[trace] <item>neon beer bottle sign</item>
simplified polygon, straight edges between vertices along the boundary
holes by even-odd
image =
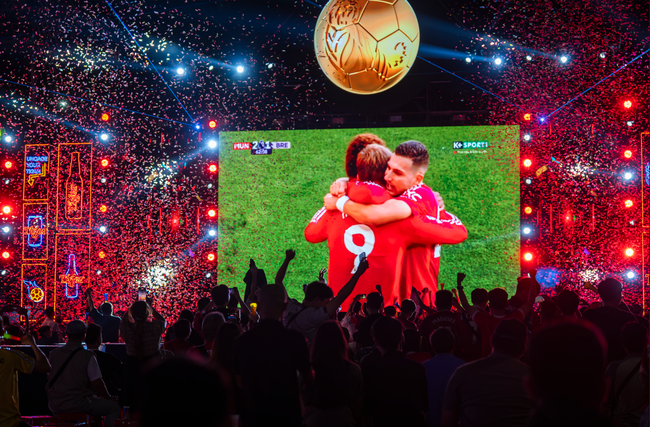
[[[46,229],[44,225],[44,219],[42,215],[29,215],[27,222],[27,226],[23,233],[27,235],[27,242],[29,247],[35,248],[39,247],[43,244],[44,236],[46,233]]]
[[[71,152],[69,172],[65,187],[65,212],[67,220],[78,220],[82,218],[83,198],[83,180],[81,176],[80,165],[80,152]]]
[[[73,253],[68,256],[68,262],[66,274],[62,275],[59,275],[59,281],[65,285],[65,294],[67,298],[77,298],[79,295],[79,285],[84,282],[84,277],[79,275],[76,268],[76,257]],[[74,272],[71,275],[71,269]]]

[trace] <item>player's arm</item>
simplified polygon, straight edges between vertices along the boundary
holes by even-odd
[[[327,210],[325,208],[321,208],[320,210],[316,212],[309,223],[305,229],[304,234],[306,240],[311,243],[319,243],[324,241],[328,239],[327,230],[327,224],[329,217]]]
[[[337,202],[341,205],[344,213],[350,216],[360,223],[372,226],[378,226],[407,218],[412,215],[411,209],[407,203],[401,200],[391,199],[380,205],[367,205],[361,204],[348,200],[341,203],[338,198],[328,194],[324,199],[326,209],[331,210],[338,209]]]
[[[348,183],[349,183],[350,178],[346,177],[342,178],[338,178],[331,186],[330,189],[330,193],[336,196],[336,197],[340,197],[346,195]]]

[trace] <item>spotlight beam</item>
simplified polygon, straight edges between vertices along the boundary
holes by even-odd
[[[544,117],[547,119],[552,116],[564,108],[568,105],[582,96],[603,82],[616,74],[631,64],[647,54],[650,50],[648,49],[637,56],[627,63],[622,66],[587,89],[573,98],[565,103],[549,114]]]
[[[514,107],[518,108],[520,110],[524,111],[522,107],[518,106],[507,100],[477,85],[476,84],[457,75],[422,57],[422,56],[418,55],[418,59],[419,58],[428,63],[449,74],[487,93]]]
[[[178,102],[192,122],[194,122],[194,120],[188,111],[180,100],[162,76],[147,55],[140,45],[137,40],[130,31],[123,21],[112,6],[110,2],[107,0],[107,4],[124,28],[131,38],[139,48],[139,52],[143,55],[171,93]]]

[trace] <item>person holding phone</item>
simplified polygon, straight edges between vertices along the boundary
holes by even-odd
[[[118,342],[121,319],[113,314],[113,306],[110,302],[106,301],[100,306],[101,313],[95,308],[93,298],[93,292],[91,288],[88,288],[85,293],[87,310],[94,323],[102,327],[102,331],[105,342]],[[146,291],[142,291],[144,297],[146,300]],[[139,298],[141,301],[145,299]]]

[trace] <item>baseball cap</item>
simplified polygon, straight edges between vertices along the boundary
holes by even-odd
[[[84,322],[80,320],[72,320],[66,327],[66,333],[75,335],[80,334],[86,331],[87,328]]]

